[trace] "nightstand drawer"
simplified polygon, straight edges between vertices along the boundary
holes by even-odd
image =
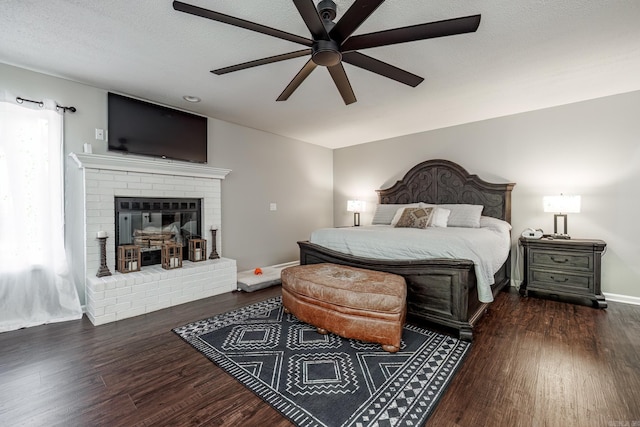
[[[564,270],[572,270],[588,272],[592,272],[594,258],[593,253],[576,253],[531,249],[529,256],[530,256],[530,267],[534,267],[538,266],[558,268]]]
[[[569,273],[545,270],[537,270],[532,268],[530,271],[530,277],[529,288],[533,289],[537,287],[549,290],[555,289],[569,291],[573,290],[580,291],[588,290],[593,288],[593,276],[589,275],[573,274]]]

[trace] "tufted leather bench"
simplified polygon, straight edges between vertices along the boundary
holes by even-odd
[[[316,327],[319,333],[325,334],[331,332],[343,337],[382,344],[384,351],[397,352],[400,348],[403,326],[406,315],[406,285],[403,277],[393,274],[327,263],[289,267],[281,271],[282,289],[282,301],[286,312],[290,312],[300,320]]]

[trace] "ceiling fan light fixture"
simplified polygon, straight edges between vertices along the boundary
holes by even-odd
[[[197,103],[201,101],[201,98],[200,98],[196,96],[187,95],[183,96],[183,98],[184,100],[192,103]]]
[[[337,44],[334,40],[317,40],[312,47],[312,59],[315,64],[328,67],[338,65],[342,59],[342,55]]]

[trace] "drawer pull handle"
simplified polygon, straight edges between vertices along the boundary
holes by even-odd
[[[556,279],[554,276],[550,276],[550,277],[553,281],[563,283],[563,282],[567,282],[569,279],[566,277],[565,277],[561,280]]]
[[[553,262],[560,263],[565,263],[569,261],[569,259],[565,258],[562,259],[556,258],[552,256],[551,259]]]

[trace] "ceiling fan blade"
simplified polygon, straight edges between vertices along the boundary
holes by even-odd
[[[340,63],[334,66],[327,67],[332,78],[346,105],[356,102],[356,98],[342,64]]]
[[[394,44],[427,39],[472,32],[475,32],[479,26],[481,15],[475,15],[464,17],[410,26],[350,37],[343,44],[341,48],[343,52],[389,45]]]
[[[277,99],[276,101],[286,101],[291,95],[316,67],[317,66],[310,58],[303,67],[287,86]]]
[[[340,44],[350,36],[385,0],[356,0],[354,4],[346,11],[330,32],[331,38]]]
[[[312,46],[313,40],[252,22],[213,11],[178,1],[173,1],[173,7],[175,10],[202,17],[210,19],[219,22],[261,33],[289,41],[307,46]]]
[[[329,40],[329,36],[316,7],[313,0],[294,0],[294,3],[298,10],[302,18],[309,30],[314,40]]]
[[[311,49],[304,49],[298,51],[292,52],[285,54],[277,55],[264,58],[235,65],[217,69],[210,71],[216,75],[220,75],[253,67],[272,63],[290,59],[307,55],[311,53]]]
[[[389,78],[413,87],[416,87],[425,79],[421,77],[371,57],[357,52],[348,52],[342,55],[342,61]]]

